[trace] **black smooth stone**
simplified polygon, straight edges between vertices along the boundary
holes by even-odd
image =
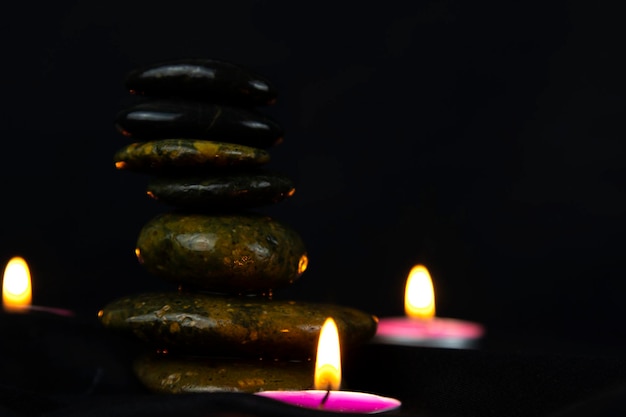
[[[169,98],[188,98],[224,104],[229,104],[239,106],[253,106],[274,104],[277,96],[277,90],[267,79],[243,67],[222,61],[207,59],[187,59],[153,64],[131,71],[126,78],[125,86],[133,94]]]
[[[154,177],[148,184],[147,193],[150,197],[169,205],[191,209],[215,210],[228,209],[243,209],[257,207],[277,203],[291,196],[295,193],[294,183],[290,178],[280,174],[269,172],[256,171],[252,172],[236,172],[229,174],[224,174],[184,177],[177,176],[171,177]]]
[[[202,139],[240,144],[260,148],[268,148],[281,142],[283,135],[282,127],[269,117],[250,109],[192,101],[160,99],[155,99],[142,102],[121,111],[116,117],[116,127],[126,136],[139,140],[169,139],[173,138]]]

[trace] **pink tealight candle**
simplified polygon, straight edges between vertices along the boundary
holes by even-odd
[[[454,348],[473,348],[486,331],[481,324],[456,319],[435,317],[435,302],[433,282],[428,271],[423,265],[416,265],[412,269],[407,280],[405,295],[405,317],[380,318],[376,334],[371,342],[416,346]]]
[[[321,329],[318,344],[314,378],[314,390],[292,391],[263,391],[255,394],[296,406],[326,411],[369,414],[385,412],[399,408],[402,403],[398,400],[369,393],[359,392],[340,391],[341,375],[341,365],[339,339],[337,326],[332,318],[328,318]]]
[[[328,411],[339,412],[373,414],[393,410],[399,408],[401,404],[399,400],[368,393],[343,391],[308,390],[304,391],[266,391],[258,392],[257,395],[264,396],[290,404],[295,406]]]

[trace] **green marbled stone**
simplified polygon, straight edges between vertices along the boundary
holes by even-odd
[[[378,320],[372,315],[353,308],[331,304],[274,300],[258,297],[230,297],[197,293],[161,292],[141,294],[122,298],[107,304],[98,315],[104,327],[133,337],[155,349],[166,349],[172,353],[184,352],[199,355],[215,355],[272,359],[308,360],[315,357],[320,330],[326,318],[333,317],[339,330],[341,347],[343,351],[365,343],[375,335]]]
[[[178,284],[190,284],[209,291],[237,293],[261,293],[290,285],[302,275],[308,263],[305,246],[299,234],[286,225],[269,217],[253,214],[234,214],[214,215],[171,212],[157,215],[142,228],[138,237],[136,253],[141,264],[153,275]]]
[[[256,359],[249,359],[215,358],[196,356],[153,355],[142,355],[134,361],[133,370],[136,376],[145,387],[154,392],[168,394],[211,392],[245,392],[250,393],[269,390],[297,390],[312,389],[314,372],[314,361],[264,361]]]
[[[194,171],[221,168],[242,168],[257,167],[270,161],[270,156],[267,151],[243,145],[229,143],[190,139],[164,139],[152,141],[132,143],[118,150],[114,156],[115,166],[119,169],[150,173],[162,171]]]
[[[238,209],[252,208],[280,202],[295,193],[294,183],[290,178],[276,173],[266,172],[235,172],[237,173],[179,177],[181,176],[167,177],[160,176],[152,179],[148,184],[147,193],[150,197],[169,205],[186,208],[207,210]]]

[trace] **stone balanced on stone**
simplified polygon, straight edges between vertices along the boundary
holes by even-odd
[[[137,103],[118,113],[115,126],[132,142],[117,151],[113,158],[117,169],[148,174],[147,195],[171,208],[147,222],[139,233],[135,251],[139,262],[151,274],[173,284],[172,291],[150,292],[125,296],[109,303],[98,313],[102,326],[133,338],[146,347],[146,352],[134,362],[134,373],[147,388],[155,392],[175,393],[225,391],[253,392],[278,389],[293,390],[313,388],[313,365],[320,328],[328,316],[337,322],[344,352],[369,340],[375,334],[377,321],[374,316],[355,309],[331,304],[272,300],[272,291],[287,287],[301,277],[308,264],[306,248],[299,234],[286,224],[254,211],[260,207],[277,203],[294,195],[294,183],[289,177],[262,168],[270,159],[268,149],[283,141],[283,131],[280,125],[255,108],[275,103],[277,95],[275,87],[265,78],[234,64],[208,59],[188,59],[154,64],[131,71],[126,78],[126,88],[137,97]]]

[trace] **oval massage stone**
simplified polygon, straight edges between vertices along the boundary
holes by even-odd
[[[161,171],[189,172],[227,168],[244,168],[257,167],[270,161],[270,156],[267,151],[242,145],[202,140],[184,139],[165,139],[152,141],[132,143],[118,150],[114,156],[115,168],[133,171],[149,173],[155,173]]]
[[[330,304],[273,300],[260,297],[229,297],[197,293],[161,292],[157,293],[147,293],[121,298],[106,305],[98,315],[104,327],[132,336],[156,349],[166,349],[172,353],[191,353],[201,355],[225,355],[233,357],[248,357],[270,359],[308,360],[315,357],[320,330],[326,318],[333,317],[339,330],[341,347],[344,351],[363,344],[375,335],[378,320],[370,314],[352,308]]]
[[[191,213],[168,212],[159,214],[144,225],[138,237],[136,253],[140,262],[151,274],[178,284],[191,284],[210,291],[237,293],[264,293],[270,290],[288,286],[300,277],[305,270],[308,262],[305,246],[299,234],[286,225],[269,217],[255,214],[234,214],[214,215]]]
[[[123,110],[118,113],[115,120],[117,129],[126,136],[139,140],[149,140],[179,138],[202,139],[241,144],[259,148],[268,148],[282,141],[283,133],[282,127],[269,117],[251,109],[199,102],[163,99],[155,99],[136,104]]]
[[[135,69],[128,74],[125,83],[126,88],[133,94],[168,98],[173,97],[187,98],[210,101],[210,102],[244,106],[253,106],[274,104],[277,96],[277,90],[267,79],[243,67],[227,62],[209,59],[186,59],[153,64]]]
[[[289,177],[271,172],[237,172],[229,174],[219,174],[189,177],[165,177],[161,176],[153,178],[148,184],[147,194],[154,199],[167,204],[179,207],[204,210],[239,209],[252,208],[280,202],[295,193],[294,183]]]
[[[169,394],[209,392],[245,392],[250,393],[268,390],[296,390],[313,389],[314,363],[310,361],[265,361],[256,359],[230,358],[220,358],[201,356],[187,356],[144,354],[136,359],[133,364],[133,371],[144,386],[153,392]]]

